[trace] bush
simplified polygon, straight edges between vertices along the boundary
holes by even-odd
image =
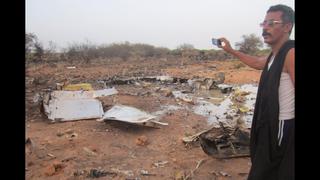
[[[72,61],[76,60],[77,61],[84,61],[85,63],[89,63],[91,59],[98,58],[99,56],[99,54],[95,45],[93,45],[88,41],[81,43],[74,43],[69,45],[65,51],[65,53],[68,59],[69,59]]]
[[[130,57],[154,57],[152,56],[159,57],[166,56],[170,51],[169,49],[161,47],[157,48],[151,45],[145,44],[131,44],[128,42],[124,42],[126,43],[114,43],[109,45],[105,45],[95,46],[85,43],[80,44],[78,43],[74,43],[71,45],[66,49],[66,53],[70,59],[81,59],[104,58],[114,58],[118,57],[124,60],[126,60]]]
[[[25,36],[25,57],[27,61],[35,61],[39,62],[43,60],[44,50],[44,49],[42,45],[38,40],[37,36],[33,33],[27,33]]]
[[[180,45],[176,48],[179,50],[190,50],[195,49],[193,45],[191,44],[185,43]]]
[[[256,54],[258,56],[267,56],[271,53],[271,49],[269,48],[265,49],[263,49],[258,51]]]
[[[243,41],[241,42],[237,42],[236,45],[239,49],[241,52],[253,55],[256,55],[259,50],[263,45],[263,43],[259,37],[254,34],[249,34],[251,35],[243,35]]]

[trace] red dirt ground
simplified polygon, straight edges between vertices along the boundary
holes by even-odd
[[[237,180],[246,179],[250,166],[250,158],[216,159],[205,154],[198,144],[186,145],[181,141],[184,136],[196,133],[208,127],[206,118],[183,109],[166,114],[161,118],[161,122],[166,122],[170,125],[159,128],[152,128],[133,125],[113,121],[107,123],[94,120],[85,120],[51,124],[40,112],[39,105],[32,102],[33,96],[38,92],[49,87],[54,87],[56,83],[91,83],[95,89],[103,88],[95,81],[115,75],[131,76],[137,74],[170,75],[176,77],[192,78],[196,76],[201,77],[212,77],[219,72],[225,72],[225,83],[237,84],[250,83],[258,83],[261,71],[251,69],[237,61],[221,61],[191,62],[183,66],[165,61],[153,62],[144,61],[138,63],[132,62],[110,63],[94,63],[90,65],[76,65],[77,69],[66,69],[68,64],[60,63],[56,65],[35,65],[27,67],[26,96],[27,111],[26,116],[26,137],[30,139],[32,144],[26,142],[26,179],[69,179],[91,179],[83,175],[75,175],[76,172],[98,168],[111,172],[116,172],[116,174],[109,174],[99,179],[184,179],[188,176],[194,180],[231,179]],[[132,106],[148,112],[157,111],[161,105],[178,104],[174,98],[154,93],[152,88],[135,88],[128,85],[120,85],[115,87],[120,93],[111,97],[98,98],[103,102],[104,109],[118,103]],[[134,95],[133,92],[142,91],[151,91],[151,94],[143,95]],[[161,161],[166,163],[161,167],[157,167],[153,164]],[[132,171],[132,176],[115,170]],[[191,174],[200,160],[203,160],[198,169]],[[147,170],[151,175],[141,175],[141,170]],[[231,176],[221,176],[221,171]],[[191,105],[182,102],[186,107]]]

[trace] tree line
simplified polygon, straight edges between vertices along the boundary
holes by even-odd
[[[180,45],[175,49],[171,50],[165,47],[156,47],[152,45],[140,43],[132,43],[128,42],[120,43],[115,43],[103,45],[96,45],[87,40],[83,42],[70,44],[60,52],[57,52],[57,47],[54,42],[50,41],[48,48],[44,48],[42,44],[34,33],[26,33],[25,38],[25,56],[27,62],[62,61],[80,61],[88,63],[93,59],[118,58],[126,60],[131,57],[139,57],[144,58],[153,57],[158,58],[172,56],[186,58],[193,60],[220,60],[233,59],[232,55],[227,53],[222,50],[216,50],[212,49],[208,50],[202,50],[196,49],[193,45],[185,43]],[[236,48],[242,52],[254,55],[267,55],[270,51],[270,49],[260,49],[263,47],[263,43],[256,34],[242,35],[242,41],[235,44]]]

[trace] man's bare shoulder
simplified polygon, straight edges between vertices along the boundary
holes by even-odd
[[[285,62],[284,66],[283,71],[289,73],[291,79],[293,84],[295,84],[295,64],[294,66],[295,62],[295,49],[293,48],[289,50],[286,56]]]
[[[291,48],[288,52],[286,56],[285,61],[284,71],[287,72],[291,69],[294,68],[295,56],[295,48]]]

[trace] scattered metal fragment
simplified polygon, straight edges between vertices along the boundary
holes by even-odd
[[[163,166],[169,162],[167,161],[159,161],[152,164],[156,167],[165,167]]]
[[[99,169],[90,169],[90,171],[87,176],[89,178],[98,178],[103,177],[109,175],[111,175],[113,177],[117,176],[117,173],[116,172],[112,172]]]
[[[111,170],[117,173],[119,173],[123,174],[127,176],[134,176],[134,175],[133,171],[129,170],[120,170],[116,168],[112,168]]]
[[[147,170],[140,170],[140,174],[144,176],[156,176],[156,174],[149,173]]]
[[[157,124],[164,125],[169,125],[166,123],[160,122],[156,120],[156,116],[154,116],[145,112],[140,110],[133,107],[121,105],[116,105],[114,106],[104,114],[103,118],[105,121],[106,122],[109,120],[114,120],[121,121],[129,123],[137,124],[141,125],[154,127],[156,123]]]
[[[221,122],[221,128],[213,128],[210,130],[200,135],[200,144],[204,152],[209,155],[216,158],[226,158],[245,157],[249,156],[249,142],[250,144],[249,130],[242,129],[238,128],[232,128],[224,127]]]

